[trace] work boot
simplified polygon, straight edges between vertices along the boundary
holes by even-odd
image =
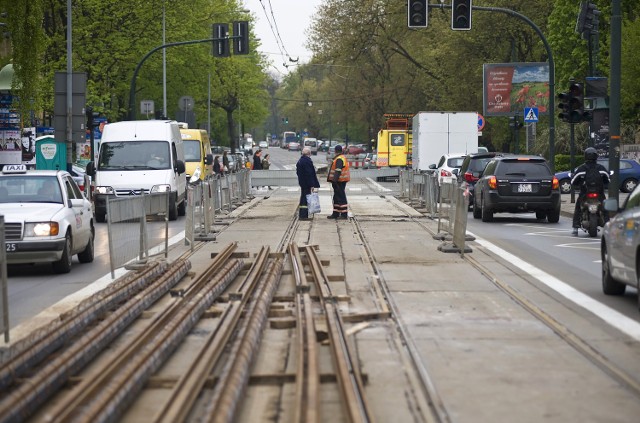
[[[339,214],[334,212],[332,215],[327,216],[327,219],[337,219],[339,216]]]
[[[572,230],[572,235],[574,236],[578,236],[578,228],[575,228],[575,226]]]

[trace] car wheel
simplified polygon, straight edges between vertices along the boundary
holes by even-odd
[[[169,209],[169,221],[173,221],[177,220],[178,212],[177,199],[172,197],[170,200]]]
[[[476,219],[480,219],[481,217],[482,216],[480,207],[478,207],[475,205],[474,204],[473,211],[473,217]]]
[[[610,262],[608,253],[606,245],[603,240],[601,248],[602,274],[602,283],[603,293],[607,295],[623,295],[626,289],[626,285],[622,283],[618,282],[612,277],[610,267]]]
[[[547,219],[549,223],[558,223],[560,218],[560,208],[552,210],[547,211]]]
[[[82,252],[78,253],[78,258],[81,263],[91,263],[94,259],[94,241],[95,233],[93,225],[91,229],[91,234],[88,242],[85,248]]]
[[[638,183],[638,181],[637,180],[633,178],[629,178],[624,181],[621,185],[621,191],[625,192],[626,193],[631,193],[636,187]]]
[[[72,260],[71,247],[71,238],[69,234],[70,233],[66,233],[62,256],[60,260],[52,263],[54,272],[59,273],[69,273],[71,269]]]
[[[572,189],[571,180],[567,178],[559,181],[560,189],[561,193],[565,194],[570,193]]]
[[[481,204],[481,217],[483,222],[491,222],[493,219],[493,213],[489,208],[489,207],[485,205],[484,199],[482,197]]]
[[[185,198],[178,206],[178,215],[181,216],[185,216],[186,214],[186,200]]]

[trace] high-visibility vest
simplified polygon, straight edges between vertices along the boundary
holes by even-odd
[[[350,176],[349,163],[343,154],[339,154],[341,155],[336,156],[332,162],[330,171],[329,172],[327,180],[330,182],[333,182],[336,169],[336,164],[339,159],[343,161],[343,167],[340,174],[338,181],[341,182],[346,182],[350,181]]]

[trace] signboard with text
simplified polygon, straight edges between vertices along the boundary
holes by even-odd
[[[549,68],[547,63],[504,63],[500,64],[484,64],[483,69],[483,116],[509,116],[522,115],[525,108],[537,108],[540,114],[547,114],[549,102]]]

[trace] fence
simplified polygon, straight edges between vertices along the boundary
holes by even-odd
[[[459,252],[463,256],[465,252],[471,252],[470,248],[466,246],[466,240],[474,240],[466,232],[469,199],[466,184],[458,185],[455,179],[451,182],[438,185],[436,173],[423,173],[407,170],[400,173],[400,197],[408,201],[415,208],[422,208],[431,219],[438,218],[438,232],[434,237],[444,241],[438,248],[442,252]]]
[[[10,342],[9,333],[9,317],[8,300],[7,277],[7,266],[5,242],[5,231],[4,216],[0,214],[0,298],[0,310],[2,314],[2,320],[0,323],[0,329],[4,334],[5,343]]]
[[[140,261],[148,258],[149,245],[147,227],[147,216],[164,214],[165,228],[163,240],[165,245],[164,252],[166,258],[168,254],[168,240],[169,226],[168,222],[169,200],[169,192],[163,193],[144,194],[143,189],[140,196],[132,196],[111,198],[107,198],[108,231],[110,262],[112,278],[115,278],[115,269],[122,266],[136,258]]]

